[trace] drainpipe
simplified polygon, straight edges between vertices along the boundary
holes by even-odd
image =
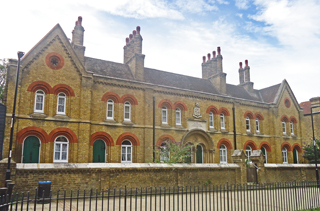
[[[232,109],[233,113],[233,127],[234,131],[233,129],[234,135],[234,143],[235,151],[237,149],[236,140],[236,130],[235,115],[235,111],[234,102],[233,105]]]
[[[153,162],[155,162],[155,96],[153,96]]]

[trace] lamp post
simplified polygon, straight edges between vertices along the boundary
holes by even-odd
[[[16,54],[18,54],[18,62],[16,76],[16,81],[15,92],[14,99],[13,110],[11,120],[11,124],[10,141],[9,147],[8,164],[6,174],[6,180],[10,180],[11,173],[10,168],[12,153],[12,147],[13,137],[14,127],[15,115],[16,105],[17,93],[19,80],[20,62],[21,58],[24,56],[24,52],[20,52],[20,51]]]
[[[312,124],[313,140],[314,149],[315,159],[316,172],[317,186],[319,186],[319,175],[317,163],[317,158],[316,143],[315,139],[314,126],[313,117],[313,113],[312,109],[315,108],[320,107],[320,106],[314,106],[312,107],[311,108],[311,118]]]

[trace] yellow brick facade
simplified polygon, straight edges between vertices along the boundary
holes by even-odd
[[[283,146],[287,147],[288,153],[288,163],[293,163],[293,148],[298,150],[299,163],[304,163],[301,149],[303,142],[309,138],[305,126],[306,119],[289,86],[285,80],[274,89],[256,90],[250,89],[250,84],[239,84],[237,89],[246,92],[243,98],[235,92],[230,92],[231,85],[226,84],[220,73],[213,77],[222,77],[218,85],[212,82],[210,78],[197,79],[185,76],[189,81],[176,81],[176,83],[185,83],[187,88],[166,84],[152,83],[148,80],[143,63],[144,55],[137,51],[140,35],[137,29],[137,34],[125,45],[125,64],[107,62],[106,70],[96,72],[87,65],[88,58],[84,57],[78,47],[83,45],[77,42],[76,38],[70,43],[58,24],[31,50],[22,59],[18,92],[15,127],[13,145],[13,159],[17,162],[23,162],[23,149],[25,139],[30,136],[36,136],[40,141],[40,163],[54,163],[54,149],[56,138],[62,135],[68,139],[68,163],[88,163],[93,162],[93,144],[95,139],[102,139],[106,144],[106,163],[121,163],[121,142],[128,139],[132,144],[132,162],[137,163],[151,162],[153,158],[153,96],[155,100],[155,142],[160,143],[164,140],[173,138],[176,142],[199,144],[203,147],[203,163],[220,163],[220,147],[223,143],[227,148],[227,162],[232,163],[231,156],[235,148],[245,150],[247,145],[251,146],[252,150],[259,149],[263,146],[267,149],[267,163],[283,163],[282,150]],[[6,95],[7,116],[4,147],[4,157],[8,156],[10,129],[10,120],[13,102],[16,68],[16,61],[11,60],[9,64]],[[35,113],[35,92],[40,89],[46,92],[44,99],[44,113]],[[47,61],[47,57],[51,52],[63,58],[63,66],[59,69],[52,69]],[[66,98],[65,115],[57,115],[57,97],[60,92],[69,93]],[[125,68],[131,72],[133,78],[118,77],[107,74],[111,71],[120,72]],[[114,103],[114,120],[107,120],[107,102],[111,98]],[[207,81],[218,94],[209,91],[192,88],[192,84],[201,86],[202,81]],[[124,121],[124,104],[128,100],[131,104],[131,121]],[[162,124],[162,106],[167,106],[168,124]],[[176,108],[181,108],[181,125],[176,124]],[[209,127],[209,111],[214,112],[214,128]],[[225,115],[225,129],[221,129],[220,114]],[[250,133],[246,129],[246,115],[250,117]],[[201,117],[194,117],[197,102],[199,106]],[[286,122],[287,133],[283,134],[282,121]],[[290,121],[294,121],[294,135],[290,130]],[[256,118],[259,119],[260,132],[256,131]],[[267,95],[273,95],[273,99],[266,102]],[[196,153],[193,152],[193,162],[196,162]],[[236,136],[234,137],[234,121],[236,128]],[[79,24],[75,28],[74,33],[78,32]],[[286,100],[290,102],[290,106],[285,105]],[[173,74],[172,77],[183,77]],[[205,71],[205,66],[209,61],[202,66]],[[248,71],[248,65],[244,70]],[[235,112],[233,117],[233,107]]]

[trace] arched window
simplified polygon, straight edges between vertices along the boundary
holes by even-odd
[[[299,162],[298,150],[297,149],[293,149],[293,159],[295,164],[298,164]]]
[[[99,139],[95,141],[93,145],[93,162],[104,163],[106,162],[106,144],[103,140]]]
[[[286,135],[286,122],[282,121],[283,136],[284,135]]]
[[[283,163],[286,164],[288,163],[288,158],[287,149],[288,148],[284,147],[283,146],[282,151]]]
[[[44,91],[40,90],[37,90],[35,96],[35,101],[34,112],[43,113],[44,113],[44,109],[45,95]]]
[[[212,112],[210,112],[209,115],[209,128],[214,128],[214,116]]]
[[[250,159],[250,157],[252,153],[252,148],[248,145],[246,148],[246,153],[249,161],[251,162]]]
[[[162,163],[168,161],[170,157],[170,152],[166,144],[167,143],[162,143],[160,147],[160,162]]]
[[[251,131],[250,125],[250,121],[249,117],[246,117],[246,131],[249,132]]]
[[[131,106],[130,102],[125,102],[124,105],[124,120],[127,121],[131,121]]]
[[[176,111],[176,125],[181,125],[181,112],[180,108],[177,108]]]
[[[109,99],[107,102],[107,119],[109,119],[113,120],[114,118],[114,101]]]
[[[167,107],[163,106],[165,107],[162,107],[162,124],[168,124]]]
[[[122,142],[121,149],[121,163],[132,163],[132,144],[129,140],[125,140]]]
[[[199,144],[198,146],[197,144],[196,151],[196,163],[203,163],[203,147]]]
[[[23,145],[23,154],[22,163],[39,163],[40,157],[40,145],[41,143],[38,137],[34,136],[29,136],[24,140]]]
[[[65,115],[66,113],[66,97],[65,93],[60,93],[58,94],[57,103],[57,114],[61,114]]]
[[[223,143],[220,147],[220,163],[227,163],[227,149],[225,145]]]
[[[221,129],[225,129],[225,117],[223,113],[220,114],[220,119]]]
[[[259,133],[260,131],[259,119],[257,117],[255,121],[256,125],[256,133]]]
[[[261,147],[261,150],[265,158],[265,162],[263,163],[267,163],[267,151],[265,147]]]
[[[60,136],[56,138],[54,145],[54,162],[68,162],[68,149],[69,143],[67,138],[63,136]]]
[[[290,123],[291,135],[294,135],[294,123],[291,121]]]

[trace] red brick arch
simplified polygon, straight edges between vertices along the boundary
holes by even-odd
[[[285,122],[289,122],[289,120],[288,116],[284,115],[282,115],[280,119],[280,120]]]
[[[164,99],[160,101],[158,105],[159,108],[162,108],[164,106],[168,108],[169,109],[175,108],[174,107],[173,103],[169,100],[168,99]]]
[[[219,110],[214,106],[212,106],[212,105],[208,107],[206,111],[206,113],[208,113],[212,112],[214,114],[219,114]]]
[[[223,107],[222,106],[219,110],[219,114],[223,113],[225,116],[230,116],[230,113],[227,108]]]
[[[296,118],[293,116],[291,116],[289,121],[295,123],[297,123],[298,122]]]
[[[125,103],[126,101],[130,102],[131,105],[138,105],[138,101],[137,100],[134,96],[129,94],[126,94],[122,96],[120,100],[121,103]]]
[[[175,139],[170,135],[161,135],[163,136],[159,137],[158,142],[157,140],[156,146],[161,146],[162,142],[169,140],[175,142]]]
[[[37,127],[31,126],[29,127],[27,127],[19,131],[17,135],[17,142],[22,144],[26,137],[31,136],[35,136],[39,138],[42,144],[43,143],[47,143],[49,141],[48,134],[42,129]]]
[[[252,149],[253,150],[257,150],[257,148],[256,143],[251,140],[249,140],[245,142],[244,147],[243,149],[246,150],[246,147],[249,145]]]
[[[52,94],[53,92],[53,90],[51,86],[47,83],[43,81],[36,81],[32,83],[31,83],[28,88],[27,91],[35,92],[40,89],[44,91],[46,95],[47,94]]]
[[[187,111],[188,110],[186,104],[185,103],[181,101],[178,101],[174,103],[174,109],[180,108],[182,111]]]
[[[101,100],[106,102],[110,99],[114,101],[114,103],[118,103],[120,102],[120,98],[119,95],[113,92],[108,92],[103,95]]]
[[[68,128],[60,127],[61,128],[57,128],[51,131],[49,135],[49,142],[54,142],[55,140],[58,136],[65,136],[69,141],[69,143],[78,143],[78,140],[76,135],[73,131]]]
[[[300,144],[296,143],[292,145],[292,150],[295,149],[297,149],[298,152],[301,153],[303,152],[301,147]]]
[[[250,111],[246,111],[244,115],[244,118],[249,117],[249,119],[254,119],[255,117],[255,115]]]
[[[128,132],[121,134],[118,138],[116,142],[116,145],[121,145],[123,141],[127,139],[131,141],[134,146],[140,146],[140,143],[138,138],[135,134]]]
[[[292,151],[292,147],[291,146],[288,142],[285,142],[281,144],[281,151],[283,147],[286,147],[288,151]]]
[[[267,142],[262,142],[259,147],[260,150],[262,147],[266,147],[264,148],[268,151],[266,152],[271,152],[271,145]]]
[[[65,93],[68,96],[75,96],[74,91],[71,87],[65,84],[58,84],[54,86],[53,89],[53,94],[57,95],[61,92]]]
[[[259,112],[257,112],[256,114],[255,112],[255,117],[259,119],[260,120],[264,120],[264,119],[263,115]]]
[[[108,133],[104,132],[100,132],[102,131],[98,132],[97,132],[91,135],[90,141],[90,145],[93,146],[94,142],[99,139],[103,140],[106,144],[108,146],[114,146],[114,142],[112,138]]]
[[[232,149],[233,148],[231,142],[227,139],[224,138],[220,139],[217,145],[217,149],[220,149],[220,147],[222,144],[226,146],[228,150],[229,149]]]

